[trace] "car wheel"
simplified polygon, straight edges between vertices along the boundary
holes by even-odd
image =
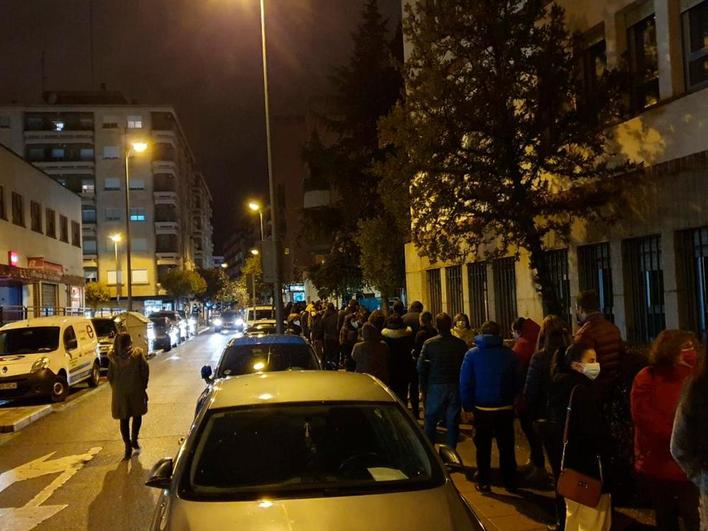
[[[88,383],[89,387],[95,388],[99,385],[100,377],[100,366],[98,362],[94,362],[90,377],[87,383]]]
[[[56,381],[52,385],[52,389],[51,396],[52,402],[56,403],[65,401],[68,394],[68,385],[65,374],[62,370],[58,375]]]

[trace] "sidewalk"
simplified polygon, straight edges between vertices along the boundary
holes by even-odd
[[[457,449],[463,460],[467,473],[452,473],[453,480],[460,491],[470,502],[479,516],[490,531],[545,531],[547,525],[555,523],[553,486],[550,480],[547,485],[531,485],[520,482],[519,494],[510,494],[501,487],[501,477],[497,476],[498,469],[493,469],[492,494],[484,496],[478,493],[472,480],[475,470],[475,449],[472,439],[473,431],[470,425],[461,425],[462,439]],[[654,529],[653,515],[650,510],[618,508],[613,529],[622,530],[633,530]],[[521,466],[528,461],[529,451],[527,442],[517,423],[516,430],[516,453],[517,461]],[[494,446],[492,463],[494,468],[498,466],[498,452]]]

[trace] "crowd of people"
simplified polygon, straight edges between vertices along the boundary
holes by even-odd
[[[330,302],[290,308],[289,331],[306,335],[327,367],[371,374],[387,385],[419,420],[423,411],[425,432],[432,442],[438,442],[439,428],[444,427],[446,445],[456,448],[461,421],[473,424],[477,471],[475,477],[477,491],[485,494],[492,491],[492,443],[496,441],[503,487],[516,492],[520,477],[532,482],[548,481],[547,463],[557,491],[555,529],[578,530],[607,530],[612,526],[612,495],[626,487],[618,458],[628,447],[633,450],[634,484],[654,509],[660,530],[708,529],[708,365],[698,354],[698,341],[691,332],[665,329],[651,345],[646,366],[635,375],[627,364],[628,355],[618,328],[601,313],[596,293],[590,291],[579,294],[575,310],[579,328],[573,335],[570,324],[558,316],[548,315],[540,325],[528,318],[515,319],[508,334],[490,320],[474,331],[467,315],[430,314],[420,302],[413,302],[408,309],[398,302],[389,313],[379,310],[370,312],[353,301],[340,311]],[[595,506],[585,505],[587,497],[560,488],[569,474],[583,478],[584,485],[600,484]],[[518,468],[515,453],[515,422],[517,418],[530,450],[530,462]],[[624,424],[634,440],[628,444],[613,432]]]

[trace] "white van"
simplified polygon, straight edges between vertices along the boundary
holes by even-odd
[[[55,403],[65,400],[69,387],[85,381],[92,387],[98,386],[100,375],[100,357],[96,331],[91,320],[83,317],[65,316],[52,316],[25,320],[11,323],[0,328],[0,399],[45,396],[50,396]]]

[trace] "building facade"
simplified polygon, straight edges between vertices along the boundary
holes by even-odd
[[[171,268],[211,267],[212,254],[211,197],[202,175],[197,171],[195,160],[173,108],[169,106],[130,105],[119,94],[107,92],[91,93],[49,93],[45,99],[53,103],[26,106],[18,105],[0,107],[0,141],[70,190],[80,194],[84,275],[87,281],[102,281],[111,286],[116,297],[125,297],[126,266],[125,239],[125,158],[132,142],[148,142],[148,151],[130,156],[130,212],[133,295],[137,304],[141,301],[150,307],[158,306],[165,293],[159,282]]]
[[[664,328],[686,328],[704,335],[708,327],[708,136],[705,132],[705,120],[708,115],[708,5],[708,0],[559,0],[565,9],[569,28],[585,35],[584,63],[587,77],[606,67],[628,69],[632,116],[612,129],[613,139],[627,159],[643,164],[647,171],[617,222],[607,226],[576,221],[569,242],[548,242],[547,260],[554,277],[557,293],[564,306],[564,316],[572,321],[573,297],[580,291],[593,288],[599,295],[603,311],[616,322],[629,342],[640,343],[651,341]],[[534,285],[527,255],[523,252],[487,262],[470,255],[464,263],[430,263],[409,243],[406,249],[406,280],[409,300],[420,299],[431,311],[467,312],[476,326],[487,319],[498,320],[506,329],[517,315],[542,320],[543,307]]]
[[[29,164],[7,148],[0,146],[0,323],[23,318],[55,313],[70,308],[82,308],[84,303],[81,239],[81,197],[63,187],[46,174]]]

